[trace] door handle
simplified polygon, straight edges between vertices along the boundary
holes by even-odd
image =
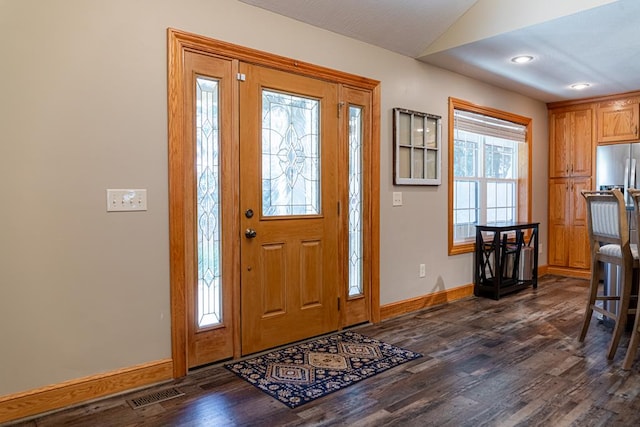
[[[252,239],[256,237],[257,233],[254,229],[248,228],[245,231],[245,237],[249,239]]]

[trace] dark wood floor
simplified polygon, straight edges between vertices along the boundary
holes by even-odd
[[[424,354],[423,358],[412,361],[295,409],[290,409],[237,377],[221,366],[204,368],[172,383],[70,409],[16,424],[22,426],[284,426],[317,425],[370,426],[387,425],[422,426],[640,426],[640,362],[636,363],[631,371],[620,370],[629,336],[624,337],[615,359],[608,363],[605,354],[611,331],[594,318],[584,346],[576,341],[586,299],[586,281],[548,276],[542,278],[538,290],[527,289],[495,301],[483,298],[473,298],[358,328],[358,332]],[[131,409],[125,400],[174,386],[186,395],[181,397],[135,410]]]

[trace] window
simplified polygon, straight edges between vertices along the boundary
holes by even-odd
[[[394,134],[394,185],[440,185],[441,141],[440,137],[441,129],[441,117],[430,114],[398,108],[394,108],[393,122]]]
[[[480,224],[492,224],[507,222],[528,221],[530,214],[530,130],[531,119],[492,109],[478,106],[459,100],[450,98],[449,127],[449,255],[467,252],[474,250],[475,234],[475,225]]]
[[[222,323],[222,289],[221,285],[222,277],[220,258],[221,241],[220,204],[220,175],[219,154],[220,128],[219,105],[219,81],[202,77],[196,77],[196,157],[197,191],[197,220],[198,273],[197,324],[199,328],[204,328]]]
[[[364,295],[363,271],[363,173],[362,168],[363,158],[363,107],[349,105],[349,112],[349,218],[348,222],[349,238],[348,263],[349,267],[348,282],[348,297]]]

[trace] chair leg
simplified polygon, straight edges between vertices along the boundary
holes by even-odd
[[[593,312],[593,306],[595,303],[598,291],[599,280],[600,272],[600,262],[592,258],[592,270],[590,283],[590,287],[589,298],[587,302],[582,328],[579,337],[579,342],[583,342],[589,327]]]
[[[636,316],[636,320],[633,328],[631,337],[627,351],[623,363],[623,370],[630,370],[634,362],[637,351],[638,345],[640,341],[640,332],[638,323],[638,316]]]
[[[613,333],[608,352],[607,357],[610,360],[614,358],[623,331],[624,331],[626,325],[629,305],[631,296],[632,278],[632,269],[630,266],[621,268],[623,273],[622,282],[623,283]]]
[[[628,371],[632,367],[637,351],[638,346],[640,343],[640,295],[639,293],[636,304],[636,308],[635,319],[629,343],[625,357],[623,363],[623,369]]]

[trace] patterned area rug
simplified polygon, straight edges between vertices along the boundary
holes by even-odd
[[[299,344],[242,361],[227,364],[225,367],[263,391],[290,407],[293,408],[346,387],[361,380],[375,375],[391,368],[422,356],[421,354],[407,350],[349,331]]]

